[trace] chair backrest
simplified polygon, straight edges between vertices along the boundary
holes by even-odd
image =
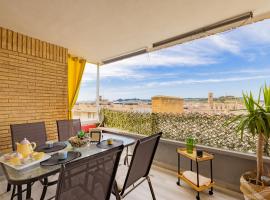
[[[12,142],[12,146],[13,150],[16,150],[16,142],[20,142],[21,141],[25,138],[27,138],[30,142],[34,142],[38,145],[40,145],[45,144],[46,140],[47,140],[45,124],[44,122],[35,122],[37,123],[33,123],[15,124],[11,124],[10,126]]]
[[[58,138],[59,141],[67,141],[70,137],[74,136],[79,132],[77,131],[81,131],[81,124],[80,119],[74,119],[70,120],[59,120],[55,122],[57,122]]]
[[[116,147],[97,154],[93,156],[91,156],[75,161],[66,164],[62,166],[59,177],[59,180],[56,193],[56,200],[79,200],[109,200],[114,182],[116,173],[123,148],[123,144],[122,146]]]
[[[138,140],[135,147],[132,158],[124,185],[122,190],[121,192],[123,195],[126,188],[127,188],[141,178],[144,177],[148,176],[154,157],[160,138],[162,134],[163,133],[158,133],[151,136]]]

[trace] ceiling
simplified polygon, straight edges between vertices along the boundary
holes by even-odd
[[[269,16],[270,10],[270,0],[205,0],[201,1],[195,0],[95,0],[29,0],[25,1],[19,0],[0,0],[0,26],[49,42],[68,48],[70,53],[79,56],[86,58],[88,62],[99,63],[106,59],[112,58],[136,50],[147,47],[151,50],[153,43],[188,32],[249,11],[253,11],[255,21]]]

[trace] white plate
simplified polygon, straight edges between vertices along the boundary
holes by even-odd
[[[26,164],[18,165],[16,166],[11,164],[5,160],[4,156],[1,156],[0,158],[0,162],[16,170],[22,170],[29,167],[39,163],[46,160],[50,158],[51,156],[47,154],[45,154],[43,158],[39,160],[34,160]]]

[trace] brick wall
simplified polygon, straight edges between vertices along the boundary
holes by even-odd
[[[183,106],[184,102],[182,98],[173,97],[163,96],[154,96],[156,97],[152,97],[152,112],[155,113],[183,113]]]
[[[10,124],[32,122],[45,121],[48,139],[57,139],[56,119],[66,119],[68,114],[67,93],[67,49],[42,41],[2,28],[0,28],[0,151],[10,151],[11,147]]]

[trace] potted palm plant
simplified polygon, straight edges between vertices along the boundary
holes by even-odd
[[[246,199],[270,199],[270,189],[268,185],[269,177],[265,175],[264,171],[263,162],[263,154],[265,141],[269,140],[270,132],[270,86],[265,85],[264,87],[260,89],[259,96],[257,100],[255,100],[252,93],[243,93],[243,98],[247,113],[242,115],[237,116],[231,120],[227,124],[236,123],[236,128],[237,132],[241,134],[241,138],[243,137],[245,130],[248,133],[252,134],[252,136],[257,138],[256,154],[257,156],[257,167],[256,171],[252,172],[247,172],[242,175],[240,179],[240,189],[243,193]],[[261,89],[263,92],[263,97],[264,103],[261,103]]]

